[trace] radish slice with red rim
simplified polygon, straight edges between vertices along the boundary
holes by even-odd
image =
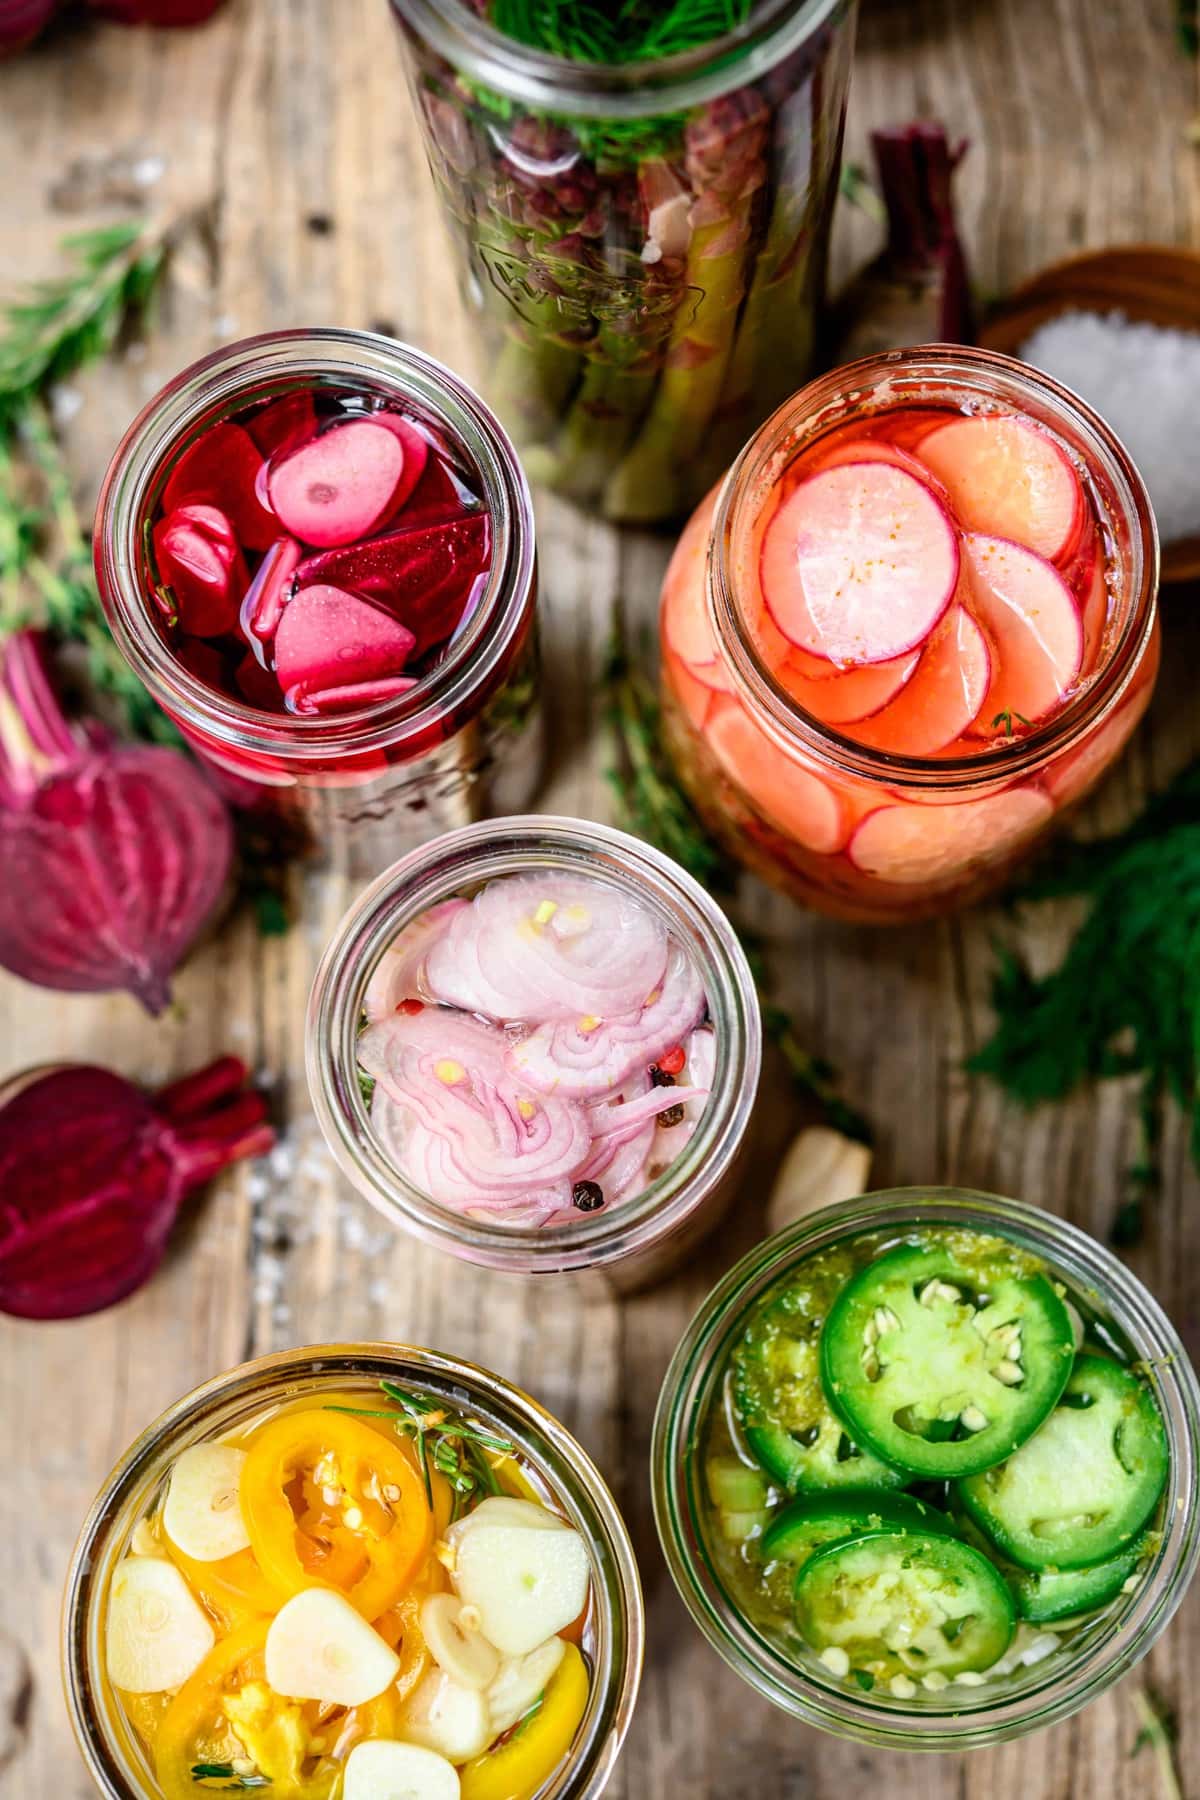
[[[387,613],[352,594],[327,584],[302,588],[286,606],[274,639],[275,674],[284,690],[302,686],[309,692],[397,674],[402,670],[415,642],[413,633]]]
[[[353,418],[331,426],[306,444],[272,458],[268,468],[267,487],[272,507],[286,530],[302,542],[318,547],[345,546],[366,535],[389,518],[402,483],[407,455],[398,434],[369,420]]]
[[[894,701],[851,733],[860,744],[903,756],[929,756],[947,748],[972,726],[984,705],[992,675],[992,657],[982,631],[965,607],[956,604],[938,627],[921,654],[918,669]]]
[[[707,728],[709,742],[715,756],[768,820],[806,849],[828,855],[841,848],[846,836],[846,825],[840,801],[830,785],[792,760],[758,727],[736,700],[722,700],[715,706]]]
[[[809,477],[780,506],[765,534],[761,560],[761,587],[772,619],[791,643],[810,654],[840,665],[887,662],[923,643],[951,604],[960,568],[957,540],[948,515],[929,488],[902,469],[877,461],[843,465]]]
[[[978,727],[981,734],[1012,733],[1014,725],[1036,723],[1054,711],[1080,673],[1083,651],[1083,631],[1078,610],[1069,588],[1052,565],[1022,545],[1002,538],[974,534],[965,537],[963,548],[965,586],[975,615],[988,633],[995,648],[991,683]]]
[[[707,608],[705,571],[714,503],[706,502],[692,515],[677,542],[663,582],[663,631],[668,648],[686,665],[693,678],[718,691],[731,690]]]
[[[265,462],[248,431],[233,422],[220,421],[208,428],[178,459],[165,483],[162,500],[164,514],[186,504],[201,503],[218,508],[229,520],[240,544],[251,549],[267,549],[279,534],[279,525],[269,506],[264,504],[256,485]]]
[[[967,879],[973,871],[996,864],[1035,836],[1053,815],[1053,806],[1045,794],[1036,788],[1014,787],[993,795],[953,805],[930,806],[904,803],[877,809],[862,819],[851,838],[847,851],[854,867],[879,880],[907,886],[936,883],[948,877]]]
[[[715,690],[698,679],[677,659],[673,659],[666,664],[665,678],[669,688],[693,726],[699,731],[703,730]]]
[[[918,649],[891,661],[841,670],[827,663],[820,665],[826,673],[815,679],[807,672],[818,662],[801,651],[787,658],[774,671],[777,680],[793,700],[824,723],[831,725],[855,723],[879,713],[904,689],[922,662],[922,651]]]
[[[919,447],[918,456],[944,486],[959,522],[968,531],[1011,539],[1053,561],[1070,550],[1087,512],[1081,484],[1065,451],[1044,431],[1027,420],[1011,415],[959,418],[926,435]]]

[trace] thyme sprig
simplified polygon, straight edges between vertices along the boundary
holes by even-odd
[[[415,1444],[429,1506],[433,1506],[433,1471],[446,1478],[455,1493],[455,1512],[463,1501],[481,1489],[489,1494],[499,1492],[499,1484],[484,1452],[489,1451],[504,1458],[515,1455],[514,1444],[384,1378],[378,1385],[385,1396],[395,1404],[389,1409],[334,1405],[326,1409],[357,1416],[390,1418],[398,1434],[411,1437]]]
[[[219,1786],[208,1791],[241,1791],[266,1788],[272,1785],[270,1778],[262,1775],[242,1775],[236,1772],[232,1764],[227,1762],[211,1762],[192,1765],[190,1771],[192,1782],[218,1782]]]
[[[1143,1687],[1133,1689],[1132,1699],[1141,1724],[1129,1755],[1135,1756],[1144,1748],[1151,1748],[1157,1763],[1163,1792],[1167,1800],[1183,1800],[1183,1792],[1176,1761],[1177,1728],[1173,1717],[1157,1698]]]
[[[773,990],[763,938],[735,917],[740,873],[709,835],[675,775],[663,746],[661,709],[654,689],[644,670],[649,651],[644,647],[640,666],[630,655],[623,626],[619,621],[605,669],[606,721],[611,747],[607,777],[615,793],[619,817],[626,828],[671,856],[710,892],[724,902],[746,954],[759,991],[764,1031],[777,1047],[796,1088],[819,1103],[830,1124],[846,1136],[870,1144],[872,1131],[864,1116],[841,1096],[834,1065],[806,1049],[789,1014],[769,998]]]

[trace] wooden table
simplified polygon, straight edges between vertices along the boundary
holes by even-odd
[[[193,958],[178,980],[176,1012],[155,1026],[131,1000],[57,997],[8,981],[0,985],[0,1073],[51,1058],[96,1059],[153,1082],[233,1049],[271,1084],[285,1135],[269,1163],[235,1172],[190,1211],[162,1273],[134,1301],[75,1325],[2,1325],[4,1481],[0,1506],[0,1791],[7,1800],[85,1800],[90,1790],[69,1734],[59,1690],[57,1632],[60,1585],[78,1523],[108,1467],[150,1417],[190,1386],[256,1352],[328,1338],[408,1338],[472,1356],[534,1391],[574,1429],[611,1479],[636,1537],[649,1610],[649,1656],[636,1720],[612,1792],[616,1800],[816,1800],[862,1794],[894,1800],[1147,1800],[1159,1791],[1152,1761],[1129,1758],[1137,1728],[1131,1693],[1142,1677],[1181,1713],[1184,1780],[1200,1795],[1200,1716],[1192,1704],[1200,1635],[1199,1591],[1140,1673],[1080,1717],[1030,1741],[960,1759],[874,1754],[801,1729],[754,1698],[698,1638],[669,1584],[653,1533],[645,1468],[654,1396],[673,1345],[711,1281],[761,1232],[764,1179],[750,1178],[742,1211],[685,1276],[626,1305],[588,1308],[542,1289],[535,1314],[520,1291],[395,1237],[334,1173],[308,1110],[301,1055],[303,1007],[315,959],[349,897],[337,873],[307,880],[289,937],[263,940],[241,919]],[[395,331],[468,370],[472,367],[385,0],[234,0],[208,29],[178,34],[71,28],[0,73],[0,284],[53,269],[60,234],[128,211],[131,200],[196,212],[146,349],[76,385],[83,404],[68,429],[72,464],[88,511],[108,452],[136,406],[187,360],[226,339],[274,326],[331,321]],[[1200,154],[1184,136],[1197,102],[1195,71],[1175,45],[1171,0],[867,0],[853,93],[849,154],[864,161],[868,126],[932,114],[973,140],[958,190],[979,287],[991,295],[1072,249],[1118,241],[1200,242]],[[1026,1197],[1104,1234],[1134,1142],[1132,1094],[1117,1084],[1029,1120],[961,1068],[986,1029],[992,915],[888,934],[836,927],[756,891],[748,906],[775,943],[775,969],[809,1043],[829,1053],[878,1129],[877,1184],[951,1180]],[[539,509],[555,756],[548,805],[604,818],[608,803],[595,744],[596,674],[615,596],[649,616],[668,545],[660,539],[617,533],[548,500]],[[1197,595],[1167,595],[1165,672],[1147,724],[1089,812],[1088,823],[1113,825],[1200,746]],[[1165,1141],[1166,1188],[1134,1264],[1200,1350],[1200,1196],[1177,1118]],[[756,1129],[763,1178],[801,1119],[779,1070],[770,1068]],[[874,249],[870,222],[848,213],[840,221],[836,263],[841,273]],[[1062,916],[1040,919],[1035,950],[1048,963],[1064,940]]]

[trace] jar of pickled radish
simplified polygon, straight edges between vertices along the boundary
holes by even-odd
[[[537,698],[534,528],[528,488],[508,439],[488,409],[450,370],[410,347],[370,334],[339,330],[278,332],[234,344],[191,366],[154,398],[130,428],[113,458],[100,497],[95,535],[97,579],[111,629],[129,664],[238,803],[293,817],[322,847],[337,835],[353,870],[372,875],[406,848],[454,825],[528,804],[540,775],[542,740]]]
[[[99,1792],[113,1800],[193,1800],[210,1791],[257,1790],[308,1800],[380,1800],[400,1793],[421,1800],[588,1800],[604,1792],[633,1712],[642,1662],[643,1614],[638,1574],[626,1528],[599,1473],[567,1431],[527,1396],[487,1370],[422,1348],[363,1344],[303,1348],[261,1358],[214,1379],[170,1407],[133,1445],[104,1485],[83,1527],[67,1577],[62,1645],[68,1704],[82,1757]]]
[[[1045,1211],[994,1196],[949,1188],[909,1188],[847,1200],[757,1245],[707,1297],[676,1351],[661,1392],[650,1457],[656,1520],[670,1571],[694,1620],[719,1655],[760,1695],[806,1724],[885,1749],[960,1751],[1004,1742],[1066,1718],[1103,1693],[1146,1655],[1181,1603],[1200,1560],[1200,1386],[1177,1334],[1145,1287],[1101,1244]]]
[[[668,858],[624,833],[582,821],[531,816],[456,831],[405,858],[368,888],[342,921],[317,971],[306,1024],[309,1086],[320,1127],[347,1177],[392,1221],[455,1256],[516,1275],[573,1272],[604,1288],[643,1285],[676,1264],[730,1203],[761,1069],[761,1026],[752,974],[729,922],[697,883]]]
[[[666,575],[661,614],[665,730],[681,777],[699,811],[732,854],[802,902],[853,921],[893,923],[944,913],[992,893],[1114,762],[1147,707],[1158,664],[1156,531],[1146,489],[1119,441],[1083,401],[1041,373],[991,352],[938,345],[865,359],[813,382],[769,419],[688,523]]]

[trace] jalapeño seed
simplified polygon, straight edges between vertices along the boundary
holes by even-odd
[[[572,1198],[575,1207],[586,1212],[597,1210],[605,1204],[602,1190],[598,1184],[592,1181],[583,1180],[574,1184]]]

